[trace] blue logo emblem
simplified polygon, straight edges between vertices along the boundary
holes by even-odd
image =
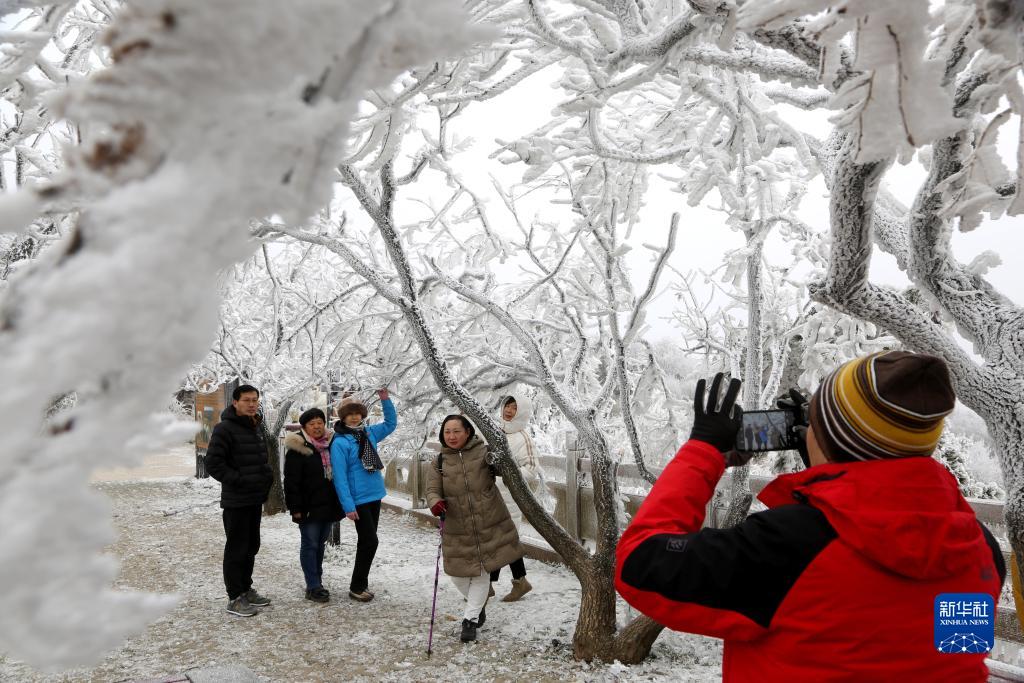
[[[995,635],[995,609],[993,597],[986,593],[947,593],[936,596],[934,604],[935,625],[934,630],[934,645],[939,652],[951,654],[979,654],[989,652],[994,645]]]

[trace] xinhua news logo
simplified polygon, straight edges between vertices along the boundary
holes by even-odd
[[[977,654],[989,652],[993,648],[995,637],[995,613],[993,597],[986,593],[947,593],[936,596],[934,604],[935,623],[934,634],[934,645],[939,652],[950,654]]]

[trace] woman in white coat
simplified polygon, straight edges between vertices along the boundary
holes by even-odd
[[[541,480],[536,451],[532,440],[526,428],[532,413],[532,403],[528,397],[520,395],[509,395],[502,401],[500,410],[501,424],[506,435],[512,457],[520,468],[522,476],[535,494]],[[524,560],[521,558],[509,564],[512,572],[512,588],[509,594],[502,598],[503,603],[517,601],[533,588],[527,579]],[[506,486],[501,481],[499,488],[513,521],[518,528],[523,516]],[[501,569],[499,568],[491,572],[490,579],[492,583],[498,580]]]

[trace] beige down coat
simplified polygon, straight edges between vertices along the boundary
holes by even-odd
[[[514,525],[486,461],[487,446],[479,437],[473,436],[461,450],[456,451],[444,446],[440,454],[441,464],[439,469],[437,457],[429,471],[426,491],[427,505],[431,507],[442,499],[447,502],[442,548],[445,573],[450,576],[467,577],[479,576],[483,571],[493,571],[523,557],[525,553]]]

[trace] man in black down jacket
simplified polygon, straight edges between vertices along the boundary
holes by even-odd
[[[238,616],[252,616],[258,613],[257,607],[270,604],[270,600],[252,589],[252,576],[255,558],[260,546],[260,526],[263,503],[267,500],[273,477],[268,461],[267,447],[260,422],[259,407],[259,391],[251,385],[241,385],[233,391],[232,406],[223,411],[220,422],[213,429],[205,458],[206,472],[222,484],[221,501],[226,539],[223,562],[223,575],[229,599],[227,611]]]

